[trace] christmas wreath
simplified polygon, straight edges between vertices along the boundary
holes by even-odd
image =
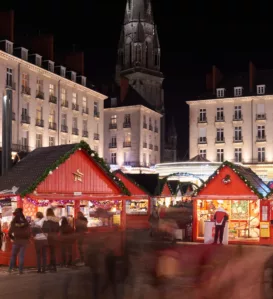
[[[230,175],[226,175],[223,180],[222,180],[224,184],[229,184],[231,181]]]

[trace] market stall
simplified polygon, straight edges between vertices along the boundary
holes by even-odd
[[[126,209],[126,200],[130,198],[128,190],[121,181],[116,178],[109,170],[105,163],[84,141],[78,144],[64,145],[52,147],[38,148],[32,152],[14,166],[5,176],[0,178],[0,204],[2,207],[2,226],[6,232],[12,219],[12,214],[16,207],[23,208],[24,213],[29,222],[33,220],[37,211],[45,212],[48,207],[53,208],[56,216],[61,217],[66,216],[71,220],[72,226],[78,211],[82,211],[88,220],[88,227],[90,231],[95,229],[101,231],[124,230],[126,226],[125,207]],[[35,255],[31,244],[27,252],[26,264],[31,265],[35,264]],[[10,252],[8,249],[5,253],[0,253],[0,264],[7,264],[10,256]]]
[[[270,190],[266,184],[250,169],[237,164],[233,164],[229,162],[224,162],[220,167],[197,191],[195,197],[193,197],[194,207],[193,241],[198,241],[212,244],[215,230],[214,223],[214,215],[217,208],[221,207],[225,209],[229,216],[229,220],[226,224],[228,243],[241,243],[266,244],[271,243],[272,234],[269,219],[269,211],[268,206],[270,202],[268,198]]]

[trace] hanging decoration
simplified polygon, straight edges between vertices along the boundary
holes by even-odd
[[[226,175],[223,179],[222,181],[224,184],[228,184],[232,182],[231,181],[230,175]]]
[[[43,174],[38,178],[36,180],[33,184],[21,192],[21,197],[23,197],[27,195],[27,194],[31,194],[38,186],[41,183],[45,180],[50,173],[51,173],[67,160],[70,156],[78,150],[84,150],[96,163],[106,174],[109,178],[113,180],[124,195],[131,195],[129,191],[122,182],[115,177],[111,172],[109,166],[105,163],[104,159],[98,156],[97,152],[93,151],[90,147],[85,141],[81,141],[80,143],[76,144],[74,148],[62,156],[49,167],[45,170]]]
[[[100,209],[109,210],[113,207],[119,204],[119,201],[104,201],[106,202],[98,201],[93,201],[91,202],[93,206],[97,209]]]
[[[258,191],[256,187],[252,185],[252,183],[247,179],[249,178],[245,177],[239,169],[238,166],[228,161],[226,161],[207,179],[208,180],[204,183],[196,190],[195,191],[194,195],[196,196],[207,184],[209,184],[212,179],[219,174],[220,170],[225,167],[227,166],[236,173],[241,180],[245,183],[245,185],[249,187],[253,193],[254,193],[261,199],[268,198],[270,195],[270,193],[266,194],[268,195],[263,195],[262,193]],[[230,176],[229,179],[230,181]]]
[[[61,206],[72,204],[71,205],[75,204],[73,200],[60,200],[56,201],[52,200],[35,200],[28,197],[26,199],[27,201],[35,206],[40,207],[46,207],[51,205],[54,204]]]

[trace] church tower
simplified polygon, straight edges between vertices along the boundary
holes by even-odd
[[[121,77],[126,77],[129,81],[129,85],[135,89],[147,102],[152,107],[157,111],[164,114],[164,95],[162,85],[164,79],[163,75],[160,71],[160,59],[161,53],[157,30],[154,22],[151,4],[150,0],[127,0],[126,8],[123,27],[121,33],[118,50],[118,60],[116,68],[116,80],[118,83]]]

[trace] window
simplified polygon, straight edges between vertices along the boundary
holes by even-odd
[[[54,96],[55,92],[55,88],[53,84],[49,84],[49,94],[50,96]]]
[[[146,165],[147,161],[146,160],[146,153],[143,153],[143,165]]]
[[[199,112],[199,121],[202,122],[206,122],[207,121],[206,110],[207,109],[200,109]]]
[[[22,86],[25,87],[29,87],[29,75],[25,73],[23,73],[22,76]]]
[[[13,86],[13,80],[12,75],[13,77],[13,72],[11,68],[7,68],[6,79],[6,86],[11,87]]]
[[[38,148],[42,147],[42,134],[36,134],[36,148]]]
[[[61,124],[62,126],[66,126],[67,124],[67,115],[66,114],[62,114],[61,117]]]
[[[61,88],[61,104],[64,105],[65,105],[66,101],[66,90],[63,88]]]
[[[234,90],[234,96],[242,96],[242,92],[243,88],[241,87],[235,87]]]
[[[117,160],[116,157],[117,159],[117,154],[115,153],[111,153],[111,164],[117,164]]]
[[[242,127],[235,127],[234,130],[234,141],[242,141]]]
[[[258,162],[265,162],[265,149],[263,146],[262,148],[258,148]]]
[[[202,143],[206,143],[207,141],[206,132],[206,128],[199,128],[199,141],[197,142]]]
[[[55,146],[55,137],[51,136],[49,136],[49,146]]]
[[[86,97],[83,97],[82,100],[82,105],[84,109],[87,108],[87,101]]]
[[[83,131],[86,131],[87,133],[88,129],[88,121],[87,120],[83,120]]]
[[[207,155],[206,157],[207,153],[206,149],[200,149],[199,151],[199,155],[204,159],[206,159]]]
[[[76,106],[77,102],[77,94],[76,93],[72,93],[72,104],[75,104]]]
[[[54,72],[54,63],[52,61],[48,61],[48,69],[50,72]]]
[[[239,163],[242,162],[242,149],[240,148],[235,148],[234,156],[235,160],[235,162]]]
[[[13,44],[11,42],[7,41],[6,42],[5,49],[7,53],[12,55],[13,53]]]
[[[224,149],[217,149],[217,162],[224,162]]]
[[[242,107],[240,106],[235,106],[234,113],[234,120],[242,120]]]
[[[224,97],[225,89],[223,88],[218,88],[217,91],[217,98],[219,98]]]
[[[82,78],[81,82],[83,86],[86,86],[86,77],[83,77],[82,75],[81,80]]]
[[[146,116],[147,115],[143,115],[143,127],[146,128],[147,127]]]
[[[217,108],[216,120],[219,121],[223,121],[224,119],[224,109],[222,106],[221,108]]]
[[[51,108],[49,114],[49,124],[51,124],[55,123],[55,110]]]
[[[72,127],[73,129],[77,129],[77,117],[73,117],[72,120]]]
[[[129,132],[125,134],[125,143],[130,143],[131,141],[131,133]]]
[[[117,141],[116,136],[112,136],[111,139],[111,143],[112,145],[116,145],[117,143]]]
[[[265,138],[265,126],[258,126],[257,129],[257,139],[260,140],[264,140]]]
[[[36,55],[36,65],[40,67],[41,67],[41,60],[42,62],[41,56]]]
[[[37,93],[43,92],[43,80],[42,80],[38,78],[37,77],[36,85]]]
[[[74,83],[76,80],[76,73],[75,72],[71,72],[71,79]]]
[[[94,102],[94,116],[98,116],[99,114],[99,109],[98,102]]]
[[[116,124],[117,122],[117,115],[112,115],[111,118],[111,124]]]
[[[224,129],[222,128],[217,128],[216,140],[217,142],[221,142],[224,141]]]
[[[22,149],[25,150],[27,150],[28,146],[28,131],[22,131],[22,136],[23,134],[21,141],[22,145]]]
[[[265,94],[265,85],[257,85],[257,93],[258,95],[262,95]]]
[[[28,50],[23,48],[21,50],[22,59],[26,61],[28,60]]]
[[[63,77],[65,77],[65,68],[64,67],[60,67],[60,75]]]
[[[36,119],[38,120],[42,120],[42,107],[40,106],[38,106],[36,110]]]
[[[124,121],[127,125],[128,124],[130,123],[130,114],[125,114]]]

